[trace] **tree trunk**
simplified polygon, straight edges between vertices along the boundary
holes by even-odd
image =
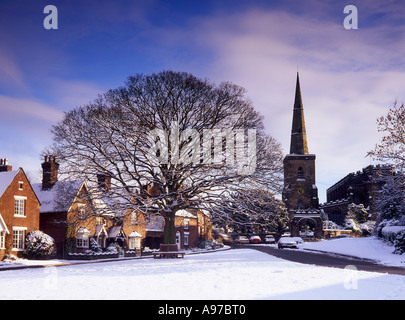
[[[165,218],[164,235],[163,243],[166,244],[176,244],[175,225],[175,214],[174,212],[169,216]]]

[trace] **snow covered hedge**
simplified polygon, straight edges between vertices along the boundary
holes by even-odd
[[[106,252],[96,253],[90,250],[88,250],[84,253],[69,253],[67,259],[70,260],[89,260],[108,259],[119,258],[119,254],[117,253]]]
[[[382,228],[381,233],[382,237],[386,240],[391,241],[389,242],[394,242],[398,234],[399,234],[404,231],[405,231],[405,226],[387,226]]]
[[[26,258],[31,259],[50,259],[56,255],[56,250],[55,243],[54,239],[50,236],[41,231],[37,230],[36,231],[32,231],[27,234],[25,241],[25,249],[23,254]]]
[[[393,253],[396,254],[402,255],[405,251],[405,226],[386,226],[381,229],[381,234],[384,239],[394,244],[395,249]]]

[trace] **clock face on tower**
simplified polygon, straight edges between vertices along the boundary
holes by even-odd
[[[298,191],[297,189],[298,194],[302,194],[300,195],[304,194],[304,189],[302,188],[298,188]]]

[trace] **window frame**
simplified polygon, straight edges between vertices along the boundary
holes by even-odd
[[[25,227],[13,227],[13,246],[12,251],[23,251],[25,248],[25,237],[26,239],[27,228]]]
[[[76,247],[79,249],[88,249],[89,247],[89,239],[90,231],[85,228],[79,228],[76,235]]]
[[[188,246],[189,244],[189,232],[184,232],[183,238],[183,242],[184,246]]]
[[[0,231],[0,250],[5,249],[5,238],[6,232],[4,231]]]
[[[14,217],[24,217],[24,219],[27,215],[26,214],[26,207],[27,197],[25,196],[16,196],[15,194],[14,199]]]

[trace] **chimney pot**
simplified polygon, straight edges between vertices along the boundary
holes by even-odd
[[[111,176],[108,174],[102,173],[98,173],[97,175],[98,183],[99,187],[104,190],[106,191],[111,189]]]
[[[0,159],[0,172],[7,172],[12,171],[12,166],[10,165],[8,165],[8,159],[4,158]]]
[[[43,174],[42,185],[42,189],[48,189],[52,188],[54,184],[58,181],[58,174],[59,164],[55,161],[51,161],[56,159],[56,158],[50,155],[49,156],[45,156],[45,160],[42,164]]]

